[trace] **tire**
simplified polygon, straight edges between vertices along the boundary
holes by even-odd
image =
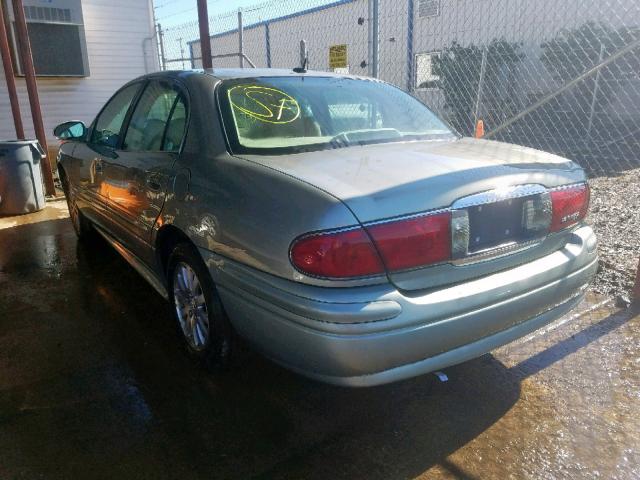
[[[190,355],[202,362],[206,368],[212,371],[222,370],[230,364],[233,340],[232,329],[222,305],[217,291],[206,266],[194,246],[186,242],[176,245],[168,261],[168,283],[171,308],[178,330]]]
[[[61,170],[61,180],[68,208],[70,217],[75,232],[79,240],[85,240],[91,236],[93,232],[91,224],[84,216],[77,206],[75,195],[71,190],[66,174]]]

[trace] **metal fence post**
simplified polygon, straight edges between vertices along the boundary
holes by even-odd
[[[271,68],[271,55],[270,34],[270,30],[269,23],[267,22],[266,21],[264,25],[265,29],[265,40],[266,56],[266,60],[267,68]]]
[[[414,26],[414,0],[408,0],[407,17],[408,17],[407,32],[407,91],[411,92],[413,89],[415,77],[414,65],[415,61],[413,52],[414,46],[413,34]]]
[[[601,74],[601,70],[597,70],[594,82],[594,86],[590,108],[590,111],[588,121],[588,125],[586,134],[588,138],[591,132],[597,97],[599,87],[599,83]],[[602,63],[604,56],[605,48],[603,42],[601,42],[599,55],[598,64]]]
[[[159,47],[159,54],[160,58],[159,58],[161,69],[162,70],[166,70],[166,61],[164,48],[164,44],[163,31],[160,23],[157,23],[157,27]]]
[[[240,68],[244,68],[244,64],[243,33],[243,21],[242,10],[238,9],[238,30],[239,52],[239,64]]]
[[[477,95],[474,111],[474,126],[476,126],[478,122],[479,118],[479,113],[481,102],[482,94],[484,83],[484,79],[486,71],[487,58],[488,54],[488,47],[485,45],[483,49],[482,56],[480,74],[478,82]]]
[[[371,63],[372,67],[371,71],[373,78],[378,78],[379,74],[379,0],[372,0],[372,13],[371,40],[372,54]]]
[[[180,54],[181,66],[183,70],[185,69],[185,65],[184,61],[185,59],[184,52],[183,39],[184,38],[180,37],[176,40],[178,40],[180,48]]]

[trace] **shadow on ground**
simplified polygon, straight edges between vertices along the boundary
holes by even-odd
[[[249,352],[235,369],[225,375],[210,376],[194,365],[181,349],[165,302],[104,242],[78,246],[66,219],[15,227],[0,234],[0,298],[2,379],[0,444],[8,473],[17,476],[110,477],[184,478],[310,476],[314,477],[363,475],[383,478],[416,476],[486,429],[508,410],[518,398],[519,382],[510,380],[504,365],[489,357],[457,367],[450,382],[441,385],[432,375],[390,386],[359,390],[331,387],[296,376]]]

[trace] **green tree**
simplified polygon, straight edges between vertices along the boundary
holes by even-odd
[[[622,27],[618,29],[613,29],[601,23],[588,22],[576,28],[562,30],[552,39],[541,44],[542,52],[540,58],[546,69],[560,86],[565,84],[597,65],[604,60],[640,37],[640,31],[636,28]],[[636,75],[640,68],[639,56],[633,53],[624,56],[600,70],[600,78],[595,105],[601,107],[610,103],[620,80]],[[596,72],[573,88],[572,96],[578,107],[576,115],[585,118],[594,97]]]
[[[517,81],[516,76],[517,66],[525,55],[520,51],[522,44],[518,42],[509,42],[503,39],[495,39],[483,47],[474,45],[464,46],[455,41],[449,46],[443,49],[440,55],[434,59],[434,74],[439,76],[438,86],[444,94],[446,107],[451,111],[450,122],[461,134],[470,135],[474,129],[474,110],[477,99],[482,66],[483,52],[486,48],[486,62],[481,99],[482,112],[491,112],[491,117],[495,121],[508,117],[513,111],[516,105]]]

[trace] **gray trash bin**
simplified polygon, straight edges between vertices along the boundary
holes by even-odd
[[[43,209],[45,205],[45,199],[41,168],[40,164],[44,151],[37,140],[17,140],[13,141],[0,141],[0,215],[15,215],[38,211]]]

